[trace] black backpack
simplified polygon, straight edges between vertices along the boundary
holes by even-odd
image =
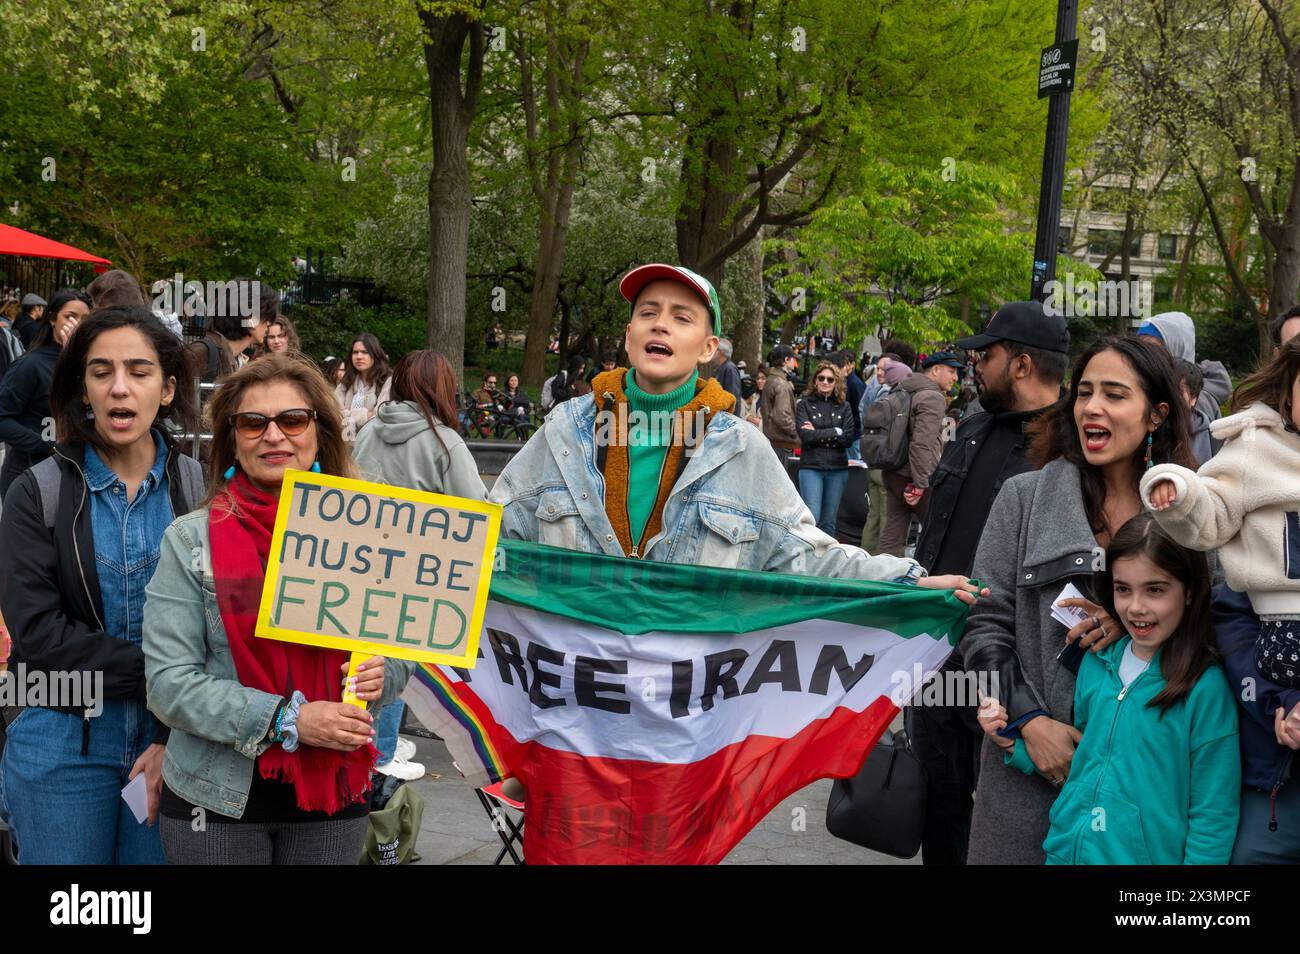
[[[51,530],[55,527],[60,486],[63,476],[56,458],[52,456],[32,467],[31,471],[41,503],[44,526]],[[197,507],[205,494],[205,482],[202,467],[199,462],[182,454],[178,460],[178,474],[181,484],[182,499],[192,507]]]
[[[861,456],[868,466],[884,471],[896,471],[907,465],[910,440],[910,423],[911,393],[897,386],[871,403],[862,419]]]

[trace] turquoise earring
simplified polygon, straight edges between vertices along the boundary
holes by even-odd
[[[232,480],[235,475],[236,471],[235,465],[231,465],[224,473],[225,480]]]
[[[319,461],[317,459],[310,468],[313,473],[322,473]]]
[[[1153,466],[1152,453],[1153,436],[1149,431],[1146,443],[1145,466],[1147,470]]]

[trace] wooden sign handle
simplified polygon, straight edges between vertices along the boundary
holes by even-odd
[[[373,655],[371,651],[352,652],[350,660],[348,675],[349,681],[357,676],[359,666]],[[342,699],[343,703],[351,704],[363,709],[367,708],[367,703],[356,696],[350,689],[345,686]]]

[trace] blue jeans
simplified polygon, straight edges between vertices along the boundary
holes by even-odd
[[[153,741],[155,720],[142,701],[104,700],[102,714],[91,720],[88,753],[82,756],[83,722],[81,716],[40,708],[25,709],[10,727],[0,769],[0,800],[16,840],[21,864],[99,865],[165,863],[159,826],[138,823],[121,794],[135,761]]]
[[[847,467],[828,470],[805,469],[801,467],[798,473],[800,494],[812,513],[818,527],[831,536],[835,536],[837,514],[847,481],[848,475]]]
[[[382,708],[376,721],[376,737],[375,746],[379,753],[377,763],[382,765],[392,760],[394,755],[405,706],[404,702],[399,699]]]

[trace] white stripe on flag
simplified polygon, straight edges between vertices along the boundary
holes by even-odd
[[[489,602],[484,626],[515,636],[530,686],[535,679],[528,658],[530,643],[564,655],[563,665],[539,659],[536,666],[544,675],[558,677],[558,685],[540,685],[543,695],[565,702],[551,707],[536,706],[521,686],[517,670],[507,667],[510,684],[503,682],[495,652],[486,637],[482,642],[484,657],[471,673],[470,686],[517,741],[535,740],[544,746],[587,756],[635,759],[680,764],[697,761],[754,734],[788,739],[841,705],[859,713],[880,697],[896,693],[901,679],[912,682],[915,665],[927,674],[939,668],[951,650],[947,640],[923,635],[905,639],[885,630],[819,619],[742,634],[684,634],[655,632],[632,636],[513,605]],[[623,688],[598,692],[598,698],[628,703],[630,711],[622,714],[575,704],[574,656],[626,662],[626,674],[595,673],[594,680]],[[749,694],[743,691],[773,640],[791,640],[796,654],[798,691],[786,691],[777,683],[762,684]],[[718,690],[711,711],[701,711],[705,656],[736,649],[749,653],[735,676],[740,693],[728,699]],[[807,691],[818,659],[826,646],[841,646],[850,668],[868,654],[876,657],[867,673],[845,695],[836,671],[831,670],[826,694]],[[694,660],[688,715],[675,718],[670,713],[673,661]]]

